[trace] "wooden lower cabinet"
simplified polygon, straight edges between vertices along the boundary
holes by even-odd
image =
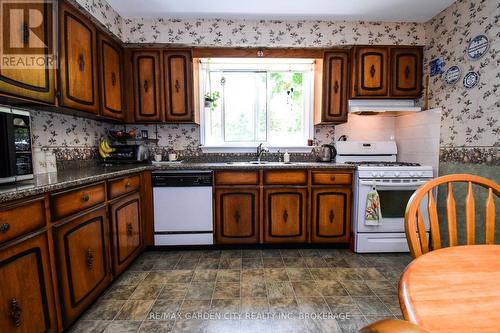
[[[88,308],[110,282],[112,277],[109,267],[109,234],[105,208],[104,205],[61,224],[53,227],[58,274],[58,281],[60,293],[63,327],[68,327],[84,310]]]
[[[282,243],[305,242],[307,239],[307,188],[265,188],[264,193],[264,242],[269,243]]]
[[[49,254],[46,231],[0,250],[0,332],[5,333],[30,333],[57,332],[54,297],[49,261]]]
[[[229,189],[216,189],[215,194],[215,208],[216,240],[217,244],[231,244],[254,243],[258,243],[259,239],[259,223],[260,219],[259,208],[259,188],[231,188]]]
[[[110,205],[110,214],[112,242],[113,272],[115,275],[121,273],[136,257],[140,252],[142,244],[141,211],[141,201],[138,193],[134,193],[123,198],[115,202]]]
[[[312,193],[312,198],[311,241],[315,243],[327,242],[328,243],[347,243],[350,239],[350,226],[351,188],[313,188]]]

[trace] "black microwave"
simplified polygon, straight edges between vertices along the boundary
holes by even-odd
[[[14,182],[33,178],[33,161],[31,137],[30,114],[26,111],[10,109],[11,108],[0,107],[0,184]]]

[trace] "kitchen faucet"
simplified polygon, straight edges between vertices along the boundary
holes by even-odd
[[[260,163],[261,161],[261,157],[264,152],[269,152],[269,148],[265,147],[263,147],[263,143],[260,143],[257,148],[257,162]]]

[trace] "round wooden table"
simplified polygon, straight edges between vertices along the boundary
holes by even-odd
[[[420,257],[409,264],[401,278],[399,288],[399,299],[405,319],[432,333],[443,332],[457,333],[462,332],[496,332],[500,332],[500,245],[472,245],[468,246],[458,246],[435,250]]]

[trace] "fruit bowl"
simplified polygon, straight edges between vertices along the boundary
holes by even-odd
[[[134,139],[136,138],[136,134],[134,130],[129,131],[115,130],[110,129],[109,131],[108,129],[108,134],[112,139],[117,140],[125,140]]]

